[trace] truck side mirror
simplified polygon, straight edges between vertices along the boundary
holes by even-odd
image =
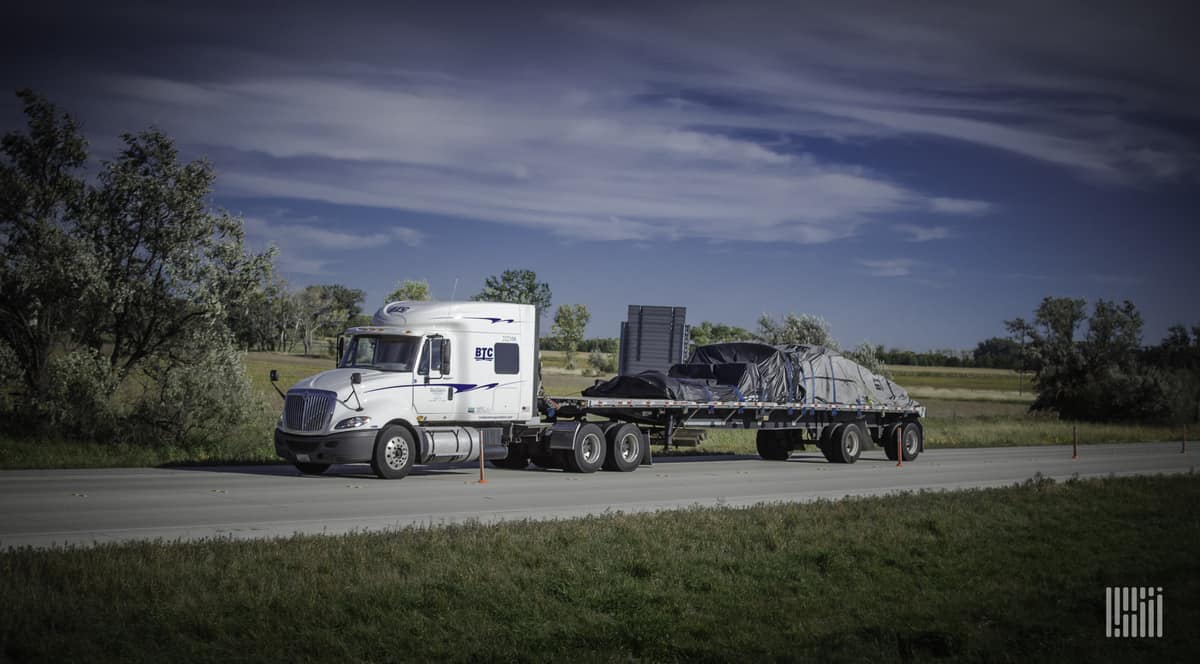
[[[272,382],[277,382],[279,379],[278,371],[274,369],[270,369],[269,380]]]
[[[362,381],[362,377],[361,373],[356,372],[351,374],[350,381],[352,385],[359,385]]]
[[[450,361],[451,343],[449,339],[441,339],[441,363],[440,372],[443,374],[449,374],[451,367]]]
[[[337,352],[336,363],[340,365],[343,357],[345,344],[345,339],[343,335],[338,335],[336,343]]]

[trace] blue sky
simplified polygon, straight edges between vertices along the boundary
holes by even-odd
[[[3,88],[32,87],[81,118],[98,155],[112,155],[119,133],[156,125],[175,138],[187,156],[210,158],[218,174],[215,203],[243,216],[251,245],[279,247],[279,269],[293,286],[338,282],[367,291],[369,310],[402,278],[428,279],[438,299],[476,294],[486,276],[510,268],[531,268],[552,287],[555,304],[585,303],[593,313],[589,336],[615,336],[628,303],[687,305],[691,322],[710,320],[751,327],[760,313],[812,313],[825,317],[844,346],[865,340],[910,348],[969,348],[984,337],[1003,334],[1002,320],[1030,313],[1044,295],[1134,300],[1146,319],[1146,342],[1156,342],[1172,323],[1200,324],[1197,278],[1200,82],[1185,63],[1200,61],[1185,4],[1090,3],[1082,10],[1036,2],[645,3],[628,9],[572,2],[447,7],[393,3],[286,4],[246,8],[237,3],[126,3],[119,9],[47,1],[1,29]],[[16,97],[0,107],[4,129],[22,126]]]

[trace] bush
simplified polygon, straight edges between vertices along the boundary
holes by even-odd
[[[49,367],[49,385],[44,398],[35,403],[33,410],[41,415],[40,424],[53,426],[57,431],[70,437],[86,439],[104,439],[112,437],[120,428],[121,414],[114,405],[117,382],[105,357],[97,351],[90,349],[78,349],[51,359]]]
[[[616,370],[614,357],[599,350],[594,350],[589,354],[588,361],[589,365],[596,375],[601,375],[614,372]]]
[[[194,448],[216,443],[231,435],[240,424],[249,421],[253,412],[259,410],[241,359],[232,339],[222,337],[197,343],[204,350],[186,363],[161,360],[151,363],[146,373],[155,389],[144,392],[136,404],[137,419],[129,418],[129,429],[141,440],[164,439],[183,447]]]

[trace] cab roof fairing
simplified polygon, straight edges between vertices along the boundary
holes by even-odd
[[[454,332],[500,332],[508,334],[518,334],[523,323],[533,319],[533,305],[505,303],[471,302],[407,302],[402,301],[388,303],[376,312],[370,325],[353,327],[345,330],[346,335],[361,335],[376,334],[406,336],[423,336]]]

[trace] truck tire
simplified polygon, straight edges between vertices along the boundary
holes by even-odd
[[[392,425],[383,429],[377,438],[371,462],[371,468],[377,476],[383,479],[400,479],[408,475],[411,471],[415,462],[417,454],[416,446],[411,433],[404,426]]]
[[[760,429],[756,435],[756,446],[759,456],[765,460],[780,461],[786,461],[790,455],[790,447],[786,431],[768,430]]]
[[[630,472],[634,470],[640,465],[646,444],[646,440],[644,435],[637,426],[631,423],[626,423],[616,426],[609,427],[605,433],[607,452],[603,465],[604,470],[623,472]]]
[[[574,449],[568,451],[564,450],[565,469],[570,472],[579,473],[592,473],[601,468],[606,458],[606,443],[604,433],[597,424],[587,423],[580,426],[575,437]]]
[[[834,441],[840,438],[841,432],[845,425],[843,424],[832,424],[827,426],[822,430],[818,445],[822,453],[826,460],[832,463],[837,462],[837,458],[833,453],[833,449],[835,445]]]
[[[303,474],[308,475],[319,475],[324,473],[330,468],[330,464],[314,463],[294,462],[294,466]]]
[[[923,446],[923,428],[919,422],[908,422],[903,425],[902,444],[903,461],[910,461],[915,460],[919,454]]]
[[[898,460],[897,443],[897,432],[899,428],[899,424],[893,423],[883,427],[880,439],[880,445],[884,450],[886,455],[889,460],[894,461]]]
[[[855,463],[861,454],[866,434],[862,427],[856,423],[840,425],[827,446],[829,450],[830,461],[837,463]]]
[[[508,445],[508,456],[503,459],[494,459],[489,462],[495,467],[504,469],[523,470],[529,465],[530,458],[529,458],[527,445],[523,443],[517,443]]]

